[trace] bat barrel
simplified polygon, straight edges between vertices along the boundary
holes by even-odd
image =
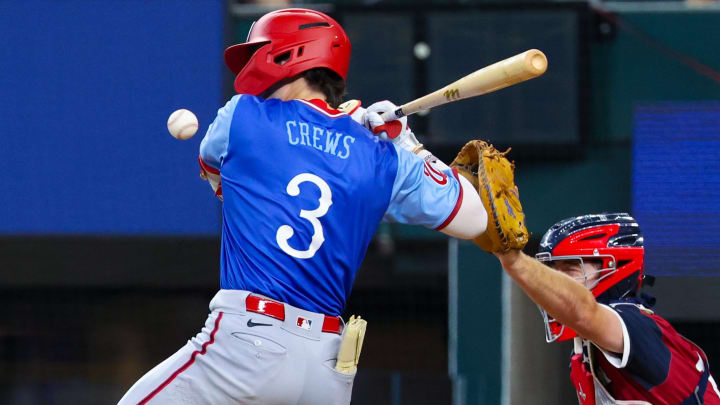
[[[534,77],[541,75],[547,70],[548,62],[546,57],[542,51],[535,49],[531,49],[521,54],[525,63],[525,70]]]
[[[457,94],[455,99],[460,99],[482,95],[531,79],[542,75],[546,70],[548,65],[546,56],[540,50],[532,49],[496,63],[479,70],[445,87],[447,88],[460,89],[455,91]]]
[[[385,121],[397,119],[403,116],[413,114],[419,111],[463,99],[485,94],[540,76],[546,71],[548,64],[547,58],[541,50],[531,49],[522,53],[498,62],[476,71],[438,90],[403,105],[394,111],[385,112],[382,117]]]

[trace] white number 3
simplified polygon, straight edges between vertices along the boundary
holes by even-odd
[[[288,225],[283,225],[278,228],[276,235],[276,240],[280,248],[289,255],[301,259],[307,259],[313,257],[316,252],[321,246],[325,240],[322,225],[318,219],[326,214],[329,208],[332,204],[332,193],[327,183],[321,178],[313,174],[307,173],[302,173],[292,178],[285,189],[290,196],[297,196],[300,191],[298,185],[304,182],[310,182],[316,185],[320,190],[319,206],[313,210],[300,210],[300,216],[311,223],[314,231],[309,248],[302,251],[292,248],[287,241],[294,235],[294,229]]]

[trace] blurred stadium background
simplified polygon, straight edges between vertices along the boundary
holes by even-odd
[[[0,2],[0,158],[0,404],[114,404],[137,378],[180,347],[201,328],[218,283],[220,206],[198,174],[196,155],[203,132],[232,91],[231,78],[221,59],[225,46],[244,41],[252,21],[269,10],[293,5],[318,9],[338,18],[354,43],[349,82],[349,95],[369,103],[386,98],[401,104],[488,64],[534,47],[545,51],[550,62],[548,72],[541,78],[482,97],[448,105],[409,119],[422,143],[447,162],[467,139],[484,138],[502,147],[511,146],[529,226],[534,235],[528,252],[551,224],[568,216],[605,211],[631,211],[646,231],[648,273],[658,276],[655,286],[645,290],[659,297],[657,310],[705,350],[715,369],[720,370],[720,187],[720,3],[700,1],[401,1],[344,0],[340,1],[255,2],[174,0],[117,2],[28,0]],[[534,305],[505,278],[496,261],[468,244],[423,229],[383,224],[369,250],[345,314],[362,314],[370,323],[354,393],[354,404],[391,405],[576,404],[567,374],[569,345],[544,343],[542,323]],[[200,118],[201,133],[185,143],[170,138],[164,125],[169,114],[177,108],[189,108]]]

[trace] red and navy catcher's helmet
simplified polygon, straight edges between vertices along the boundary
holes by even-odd
[[[602,262],[597,280],[590,286],[587,280],[588,273],[584,275],[584,283],[599,300],[611,300],[635,295],[641,286],[644,273],[644,254],[643,239],[640,229],[634,218],[625,213],[605,213],[581,216],[562,220],[551,227],[542,238],[536,258],[551,265],[555,260],[580,260],[580,262],[591,260]],[[541,308],[546,326],[546,338],[547,342],[567,340],[577,336],[576,332],[552,319]]]
[[[335,20],[323,13],[308,9],[292,8],[269,12],[253,23],[245,43],[234,45],[225,50],[224,57],[226,64],[236,76],[234,84],[235,90],[241,94],[259,95],[281,80],[293,77],[313,68],[327,68],[339,75],[342,79],[346,79],[351,51],[351,44],[343,29]]]

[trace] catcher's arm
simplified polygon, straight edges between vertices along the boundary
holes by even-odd
[[[624,346],[622,321],[613,311],[597,303],[591,292],[582,285],[570,277],[549,267],[517,250],[511,250],[503,253],[495,253],[506,272],[525,292],[534,302],[543,308],[558,321],[564,325],[573,329],[582,337],[591,341],[603,349],[615,353],[623,353]]]

